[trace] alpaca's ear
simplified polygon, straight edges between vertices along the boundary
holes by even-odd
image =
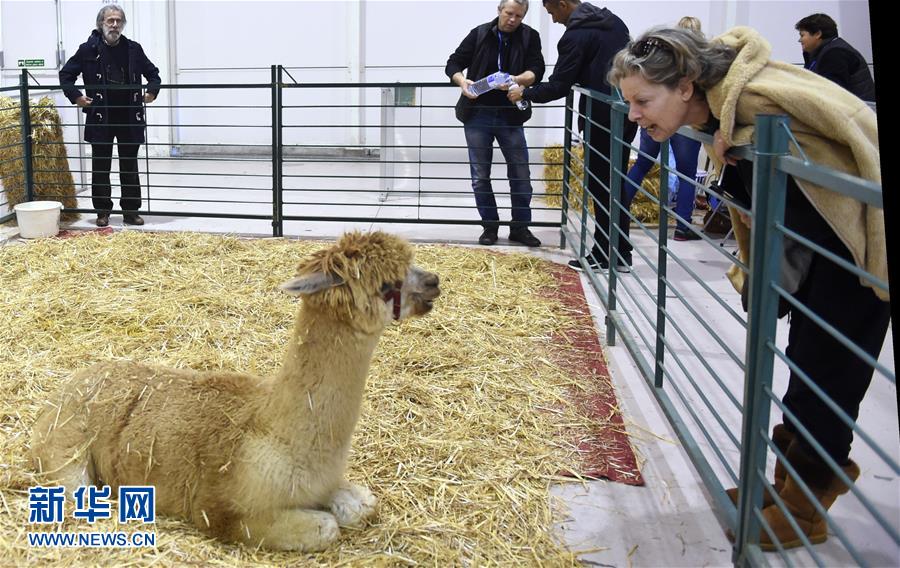
[[[311,274],[293,278],[281,284],[280,289],[289,294],[294,296],[314,294],[323,290],[343,284],[343,280],[335,276],[320,272],[316,272]]]

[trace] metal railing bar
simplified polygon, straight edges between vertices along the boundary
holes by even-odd
[[[676,297],[710,335],[725,351],[740,369],[744,371],[745,365],[744,360],[740,357],[718,337],[715,331],[707,324],[705,320],[691,305],[684,295],[677,289],[672,281],[665,277],[664,281],[668,289],[672,290]],[[746,322],[738,318],[738,323],[741,323],[743,328],[746,328]],[[729,307],[724,302],[719,304],[724,307]]]
[[[782,452],[772,444],[771,448],[792,478],[801,480],[796,485],[816,511],[826,519],[829,529],[833,531],[849,554],[853,557],[858,566],[867,566],[839,523],[835,523],[794,467]],[[765,391],[773,402],[785,412],[804,435],[809,443],[819,452],[834,474],[847,486],[883,527],[888,534],[894,537],[895,542],[899,542],[896,531],[891,532],[891,528],[878,511],[874,509],[855,487],[855,483],[847,478],[843,471],[815,440],[810,438],[810,434],[803,425],[796,422],[796,417],[785,408],[770,389],[766,388]],[[805,544],[806,551],[813,555],[815,554],[803,530],[799,528],[781,496],[775,494],[774,502],[797,534]]]
[[[409,125],[394,125],[390,127],[395,129],[402,128],[407,129],[442,130],[459,130],[459,125],[417,125],[411,124]],[[305,124],[301,125],[293,124],[285,124],[283,128],[290,128],[294,129],[305,128],[341,128],[345,129],[349,126],[345,124]],[[531,125],[527,127],[530,130],[558,130],[559,126],[551,126]],[[496,127],[499,128],[510,128],[508,129],[520,128],[517,126],[510,126],[508,127]],[[379,128],[374,126],[368,128]]]
[[[682,268],[706,291],[715,296],[715,293],[702,278],[701,278],[686,264],[666,245],[666,250],[668,257],[674,260]],[[746,321],[730,306],[722,300],[719,304],[727,311],[746,329]],[[650,237],[659,244],[656,236],[651,234]],[[742,266],[739,260],[735,259],[734,264]],[[720,247],[714,247],[717,251]]]
[[[713,440],[709,428],[705,427],[705,423],[694,410],[693,405],[687,398],[681,386],[673,373],[663,366],[662,370],[667,380],[666,382],[678,397],[696,425],[700,427],[700,432],[708,443],[709,447],[733,482],[737,483],[738,475],[720,449],[720,444]],[[741,447],[737,441],[703,394],[698,388],[697,392],[719,423],[722,428],[737,448]],[[663,336],[662,341],[686,377],[688,377],[689,373],[673,350],[667,339]]]
[[[776,223],[775,227],[787,236],[826,258],[840,267],[862,279],[866,280],[885,292],[889,292],[888,284],[866,271],[858,267],[854,264],[838,256],[827,249],[792,230],[780,223]]]
[[[821,557],[813,550],[812,545],[802,529],[798,525],[792,515],[788,514],[786,519],[793,530],[799,537],[806,550],[819,567],[824,567]],[[788,558],[786,550],[762,515],[761,511],[758,507],[754,507],[752,513],[759,519],[761,530],[766,532],[770,540],[784,560]],[[774,494],[773,499],[784,514],[786,506],[778,495]],[[757,469],[753,473],[762,479],[765,485],[765,474]]]
[[[180,190],[184,189],[211,190],[223,190],[250,191],[271,192],[271,188],[260,187],[224,186],[208,186],[186,185],[173,185],[165,183],[159,183],[155,184],[142,184],[142,186],[152,189],[163,189]],[[74,182],[75,187],[91,188],[93,184],[89,182]],[[57,182],[47,182],[42,185],[55,186],[67,186],[70,184]],[[90,195],[84,195],[80,194],[75,197],[90,197]],[[110,184],[115,186],[116,184]]]
[[[669,258],[675,258],[678,263],[690,274],[692,278],[704,288],[717,302],[722,307],[746,330],[746,321],[729,305],[717,294],[692,270],[685,265],[673,254],[668,254]],[[658,237],[644,223],[639,220],[628,210],[623,208],[631,220],[639,225],[646,235],[652,239],[660,247]],[[651,259],[645,255],[638,248],[634,248],[650,267],[658,274],[658,269]],[[744,266],[740,261],[729,254],[725,253],[733,263],[739,266]],[[718,251],[721,247],[714,247]],[[671,253],[667,246],[666,251]]]
[[[850,489],[859,501],[892,539],[895,543],[900,544],[900,534],[882,514],[872,504],[862,493],[856,485],[854,480],[850,480],[843,470],[825,450],[809,431],[774,393],[770,388],[764,388],[764,391],[770,399],[796,427],[798,432],[832,471],[835,476]],[[819,514],[823,515],[826,519],[830,519],[830,515],[814,497],[805,482],[798,485],[806,498],[811,499],[811,503]],[[780,450],[773,448],[773,452],[781,459],[790,476],[801,479],[802,478]],[[846,546],[850,545],[837,524],[828,523],[841,538],[842,543]]]
[[[446,180],[465,181],[465,178],[441,176],[411,176],[389,175],[343,175],[340,179],[383,179],[406,180]],[[283,178],[304,178],[308,179],[329,178],[333,178],[336,176],[324,174],[284,174]],[[531,181],[556,181],[556,178],[527,178]],[[513,178],[509,181],[524,181],[526,178]],[[510,178],[491,178],[498,180],[506,180]]]
[[[263,178],[271,177],[271,174],[224,173],[218,172],[174,172],[166,171],[160,172],[154,171],[153,176],[162,175],[185,176],[206,176],[229,177]],[[94,171],[89,169],[85,170],[77,169],[72,169],[71,173],[94,173]],[[53,173],[61,170],[35,170],[45,173]],[[146,172],[139,172],[143,175],[146,175]],[[321,176],[325,177],[329,176]]]
[[[712,511],[728,526],[736,526],[736,511],[730,500],[725,493],[724,488],[712,468],[704,453],[697,444],[689,428],[676,408],[666,389],[654,385],[652,381],[654,374],[643,357],[636,349],[630,333],[625,327],[621,320],[622,313],[634,322],[628,312],[617,312],[608,313],[616,325],[620,335],[636,361],[642,361],[644,365],[638,364],[642,371],[642,375],[655,396],[692,463],[706,484],[717,504]],[[652,353],[652,348],[638,327],[634,325],[634,330],[644,339],[647,350]]]
[[[242,213],[191,212],[179,211],[142,210],[140,214],[152,217],[187,217],[210,218],[238,219],[243,220],[271,220],[271,215],[261,215]],[[65,212],[92,214],[97,213],[98,210],[94,208],[65,208]],[[116,215],[123,214],[123,210],[114,208],[109,213]],[[154,197],[154,201],[158,200]]]
[[[692,463],[710,490],[713,498],[717,503],[713,511],[726,526],[735,526],[737,517],[735,508],[725,493],[724,488],[709,464],[665,390],[654,385],[653,380],[654,373],[631,333],[622,320],[622,312],[607,312],[607,317],[611,318],[633,359],[641,370],[641,374],[653,392],[660,406],[676,433]],[[605,288],[593,271],[586,271],[585,274],[592,286],[597,292],[602,304],[607,307]],[[579,234],[570,229],[568,224],[560,229],[568,235],[566,241],[574,254],[578,255]],[[652,354],[654,348],[628,311],[623,313],[631,322],[634,330],[644,343],[644,349]]]
[[[776,166],[782,171],[796,178],[813,183],[834,192],[838,192],[868,205],[874,206],[880,209],[884,209],[882,187],[878,183],[860,178],[819,164],[813,165],[793,156],[782,156],[777,159]]]
[[[685,331],[680,327],[668,308],[662,310],[666,320],[672,324],[683,340],[685,344],[709,373],[713,379],[737,409],[742,411],[742,406],[723,383],[687,335]],[[665,337],[661,337],[664,345],[669,348],[671,354],[691,384],[700,395],[709,410],[714,411],[715,418],[737,448],[740,443],[731,433],[727,426],[722,420],[702,391],[693,380],[669,341]],[[625,278],[618,282],[629,293],[633,303],[637,306],[634,291],[630,289],[631,285]],[[653,295],[640,279],[635,279],[647,295],[652,299]],[[654,325],[656,321],[645,314],[650,324]],[[678,294],[678,299],[687,304],[684,297]],[[738,367],[743,371],[743,364],[738,361]],[[709,329],[711,336],[716,339],[715,334]],[[728,350],[727,346],[720,344],[722,347]],[[670,284],[666,279],[666,285]]]
[[[410,164],[409,160],[377,160],[369,158],[355,158],[345,159],[337,158],[331,159],[327,156],[323,156],[318,158],[307,157],[299,158],[284,158],[283,163],[366,163],[377,164]],[[425,165],[472,165],[489,164],[493,165],[504,166],[506,163],[494,161],[489,162],[471,161],[453,161],[431,160],[420,160],[418,163]],[[528,162],[528,166],[536,166],[557,165],[556,163],[550,162]],[[528,178],[533,180],[536,178]],[[561,181],[560,177],[557,181]]]
[[[900,465],[879,446],[875,442],[863,429],[859,428],[855,421],[842,409],[810,378],[808,374],[775,345],[770,342],[766,345],[778,358],[783,361],[794,374],[830,409],[836,414],[845,425],[862,438],[879,457],[893,470],[895,475],[900,475]]]
[[[394,148],[405,149],[419,149],[419,145],[379,145],[367,144],[363,145],[341,144],[285,144],[283,148],[309,148],[332,149],[372,149]],[[203,147],[223,147],[270,148],[270,144],[231,143],[221,142],[208,143],[198,142],[146,142],[142,145],[151,146],[174,147],[178,148],[198,146]],[[427,150],[468,150],[468,145],[424,145],[420,148]],[[80,141],[47,141],[39,143],[39,147],[43,145],[58,145],[91,146],[91,143]],[[529,150],[540,150],[559,147],[557,144],[548,146],[529,146]],[[553,166],[562,162],[551,162]],[[373,156],[372,161],[378,161]]]
[[[771,281],[770,284],[771,288],[777,292],[779,296],[783,298],[795,308],[800,310],[808,318],[868,365],[881,372],[889,382],[896,385],[896,380],[893,373],[885,367],[874,358],[860,348],[842,333],[811,310],[783,288]]]
[[[223,89],[271,89],[272,83],[193,83],[180,83],[176,84],[164,83],[159,85],[159,90],[178,90],[183,89],[187,90],[206,89],[214,90]],[[126,90],[147,89],[149,85],[133,83],[134,84],[93,84],[83,85],[77,84],[73,86],[78,90],[91,89],[116,90]],[[48,90],[63,91],[71,87],[57,84],[44,86],[37,90]]]
[[[437,224],[460,225],[473,225],[481,226],[482,222],[480,219],[475,220],[471,219],[432,219],[419,217],[415,218],[389,217],[339,217],[296,215],[289,215],[285,214],[282,219],[292,221],[347,221],[365,223],[394,224]],[[558,223],[548,222],[532,221],[529,226],[546,227],[559,227]],[[497,223],[502,226],[506,226],[510,225],[511,221],[506,221],[502,220]]]

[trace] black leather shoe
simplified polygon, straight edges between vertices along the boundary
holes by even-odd
[[[677,228],[674,232],[673,239],[676,241],[688,241],[701,240],[702,238],[700,235],[688,229],[682,230]]]
[[[109,221],[110,215],[109,213],[98,213],[97,218],[95,222],[97,227],[105,227],[109,225]]]
[[[517,242],[529,247],[541,247],[541,242],[538,238],[534,236],[528,228],[519,228],[510,231],[509,240],[512,241]]]
[[[128,225],[138,225],[136,226],[144,225],[145,222],[141,216],[136,214],[125,214],[124,217],[124,223]]]
[[[493,245],[497,242],[498,236],[497,230],[493,228],[486,228],[480,236],[478,242],[482,245],[489,246]]]

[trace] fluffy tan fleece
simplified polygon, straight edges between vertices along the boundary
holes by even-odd
[[[771,46],[758,32],[748,27],[737,27],[716,38],[737,51],[737,57],[723,80],[706,93],[712,114],[720,120],[720,128],[724,139],[734,145],[752,144],[755,116],[759,114],[787,114],[790,118],[790,127],[807,156],[816,163],[875,182],[881,183],[876,116],[866,103],[831,81],[804,69],[785,63],[770,60]],[[888,281],[884,219],[884,211],[811,183],[797,180],[801,189],[849,249],[857,265],[884,281]],[[735,232],[743,261],[749,258],[749,229],[736,221]],[[744,276],[736,267],[728,275],[740,291]],[[889,301],[888,292],[874,289],[879,298]],[[798,150],[792,145],[791,154],[799,156]]]

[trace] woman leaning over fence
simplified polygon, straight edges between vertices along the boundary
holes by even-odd
[[[740,26],[711,41],[683,29],[656,28],[645,33],[617,54],[608,80],[619,87],[631,108],[628,118],[641,124],[655,141],[668,140],[681,126],[690,125],[715,135],[711,154],[729,163],[731,187],[722,188],[734,195],[749,195],[752,184],[752,164],[724,155],[731,146],[751,144],[756,114],[782,114],[790,117],[790,126],[805,154],[814,162],[880,183],[879,153],[875,115],[863,101],[828,80],[788,64],[769,60],[771,45],[753,29]],[[889,322],[889,299],[884,291],[873,288],[828,259],[785,238],[795,285],[785,285],[796,298],[873,357],[878,358]],[[788,178],[784,225],[886,282],[887,268],[883,211],[807,182]],[[855,421],[874,370],[801,312],[792,309],[787,356]],[[859,466],[849,458],[852,430],[792,371],[783,403],[852,481],[859,477]],[[825,510],[848,489],[787,416],[773,430],[772,439]],[[781,463],[776,464],[774,487],[803,532],[813,544],[826,540],[828,526]],[[763,516],[784,548],[803,544],[781,511],[765,491]],[[742,260],[749,259],[749,229],[735,223]],[[729,275],[738,290],[744,289],[744,274],[735,268]],[[759,540],[764,549],[774,548],[769,535],[763,530]]]

